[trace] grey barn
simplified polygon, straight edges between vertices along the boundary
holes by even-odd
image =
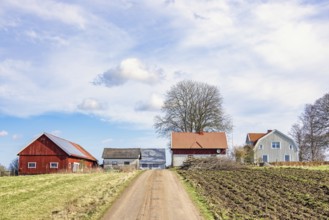
[[[104,148],[103,155],[102,154],[103,161],[103,165],[105,169],[117,168],[123,166],[129,166],[133,168],[138,169],[139,167],[139,162],[141,155],[140,148]]]

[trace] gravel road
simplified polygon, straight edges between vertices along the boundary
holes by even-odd
[[[203,219],[191,200],[174,172],[167,170],[150,170],[143,173],[126,189],[122,195],[104,215],[103,220],[199,220]]]

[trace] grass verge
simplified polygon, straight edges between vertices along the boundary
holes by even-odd
[[[113,172],[105,173],[77,174],[54,174],[29,176],[7,177],[0,178],[0,219],[38,219],[100,219],[104,213],[125,188],[140,172],[136,171],[127,173],[117,173]]]
[[[202,195],[197,192],[190,182],[186,181],[179,173],[175,170],[172,171],[175,172],[182,184],[185,189],[192,200],[193,202],[199,210],[201,214],[204,218],[206,220],[213,220],[215,219],[210,210],[210,208],[205,199]]]

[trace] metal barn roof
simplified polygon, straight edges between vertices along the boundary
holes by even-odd
[[[141,154],[141,152],[140,148],[104,148],[102,158],[105,159],[139,159]]]

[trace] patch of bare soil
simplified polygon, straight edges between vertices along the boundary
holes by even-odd
[[[127,188],[123,194],[113,205],[104,216],[102,220],[170,220],[174,219],[185,220],[199,220],[203,219],[186,192],[175,173],[167,170],[151,170],[145,172],[139,176],[131,186]]]

